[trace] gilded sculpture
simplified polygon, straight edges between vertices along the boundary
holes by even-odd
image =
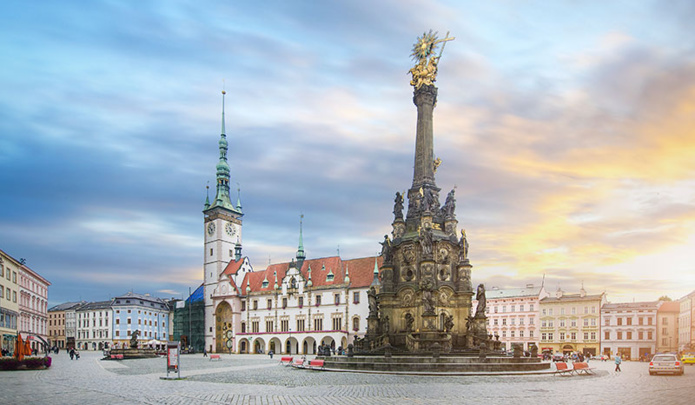
[[[430,31],[422,34],[413,46],[413,50],[411,57],[416,61],[416,65],[408,71],[412,76],[410,84],[417,89],[424,85],[431,85],[436,81],[439,59],[441,58],[445,43],[455,39],[454,37],[448,37],[449,33],[442,39],[437,38],[437,32]],[[435,56],[435,52],[439,43],[442,44],[438,55]]]

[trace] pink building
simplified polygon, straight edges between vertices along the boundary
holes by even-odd
[[[19,298],[19,315],[18,328],[24,340],[28,338],[31,342],[31,347],[38,350],[42,348],[41,342],[36,338],[37,336],[48,341],[47,326],[47,308],[48,288],[51,284],[50,282],[25,265],[20,266],[19,283],[20,291]]]
[[[503,349],[510,350],[514,344],[520,345],[527,351],[532,343],[539,347],[540,335],[539,306],[540,300],[549,296],[544,287],[529,284],[524,288],[500,289],[496,287],[487,290],[485,294],[487,303],[486,308],[486,314],[488,321],[487,329],[489,334],[499,337]],[[477,301],[473,301],[473,311],[477,306]]]

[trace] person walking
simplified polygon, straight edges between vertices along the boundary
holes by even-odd
[[[207,354],[206,348],[204,346],[203,353],[203,357],[208,357]]]
[[[615,366],[616,364],[615,371],[617,372],[621,372],[620,365],[622,361],[620,355],[617,353],[616,352],[615,359]]]

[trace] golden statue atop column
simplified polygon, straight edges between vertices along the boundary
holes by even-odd
[[[422,35],[413,46],[413,51],[411,56],[417,63],[409,72],[412,76],[410,84],[417,89],[424,85],[432,85],[436,80],[439,59],[441,58],[444,47],[447,42],[456,39],[453,37],[449,37],[449,33],[442,39],[437,38],[438,33],[431,30]],[[442,43],[438,57],[434,55],[436,50],[439,43]]]

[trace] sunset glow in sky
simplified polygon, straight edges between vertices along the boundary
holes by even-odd
[[[239,184],[244,214],[243,251],[258,271],[271,262],[289,261],[296,251],[300,213],[304,213],[304,243],[309,258],[339,254],[346,259],[375,255],[391,225],[394,192],[406,190],[412,181],[416,112],[409,83],[410,50],[417,37],[430,28],[457,38],[448,43],[439,66],[437,106],[434,113],[435,154],[443,160],[436,179],[444,194],[456,186],[458,221],[468,234],[474,283],[511,288],[544,281],[547,289],[577,293],[583,284],[589,295],[605,291],[611,302],[654,300],[665,294],[676,300],[695,289],[695,12],[693,1],[623,1],[607,2],[315,1],[214,2],[198,1],[9,1],[0,7],[0,248],[50,280],[49,305],[76,300],[102,300],[129,291],[179,297],[202,282],[203,210],[207,182],[214,185],[223,87],[227,90],[226,121],[233,189]]]

